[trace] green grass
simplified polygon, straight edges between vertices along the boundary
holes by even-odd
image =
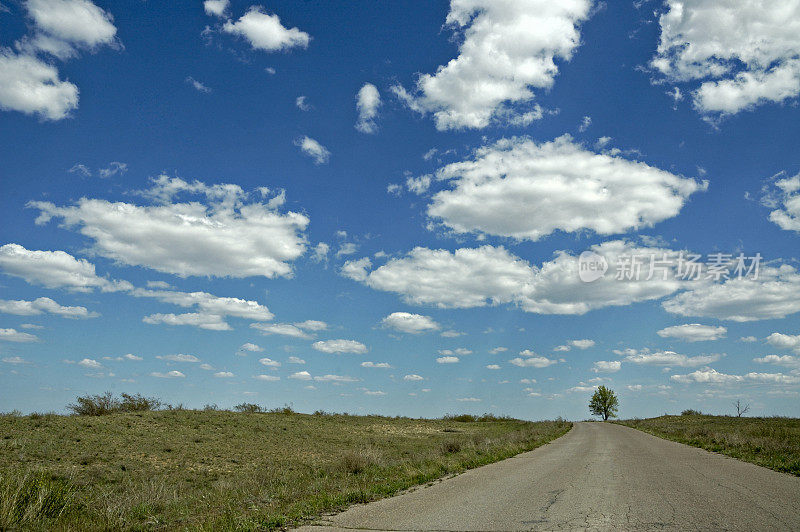
[[[702,415],[682,415],[680,416],[663,416],[655,418],[617,421],[620,423],[663,438],[720,453],[778,471],[800,476],[800,418],[768,417],[738,417]]]
[[[287,413],[236,413],[221,411],[174,410],[110,414],[96,417],[44,415],[26,416],[0,415],[0,528],[53,529],[153,529],[260,530],[286,527],[330,511],[341,510],[351,504],[374,500],[434,479],[505,458],[541,445],[569,431],[570,422],[527,422],[505,419],[483,421],[429,420]]]

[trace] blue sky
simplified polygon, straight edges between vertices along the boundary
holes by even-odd
[[[614,2],[568,1],[349,2],[346,7],[320,2],[93,2],[86,0],[1,0],[0,16],[0,410],[60,410],[79,393],[139,392],[194,407],[255,402],[268,406],[418,416],[487,411],[525,418],[584,418],[592,388],[604,383],[620,393],[623,416],[649,416],[691,408],[729,414],[736,397],[751,403],[752,414],[800,415],[800,275],[797,261],[800,226],[800,167],[795,154],[800,130],[800,2],[716,2],[711,0]],[[580,279],[581,253],[588,250],[609,266],[604,276],[590,283]],[[732,268],[737,256],[761,256],[758,273],[738,277]],[[644,264],[640,278],[616,279],[619,265],[631,258]],[[681,277],[681,256],[700,255],[699,279]],[[723,254],[726,277],[715,278],[708,263],[712,254]],[[647,279],[653,256],[667,265]]]

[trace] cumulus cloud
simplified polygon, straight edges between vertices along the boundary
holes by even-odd
[[[276,376],[263,374],[258,374],[260,375],[255,375],[253,378],[258,380],[272,382],[281,380],[280,379],[280,377]]]
[[[379,91],[372,83],[365,83],[358,92],[356,98],[356,105],[358,113],[358,120],[355,127],[359,132],[370,134],[377,132],[378,127],[375,121],[381,102]]]
[[[229,0],[205,0],[203,3],[204,10],[207,15],[212,16],[220,17],[224,17],[229,6]]]
[[[333,340],[327,340],[314,342],[312,346],[315,350],[327,353],[345,353],[364,354],[368,351],[367,347],[362,343],[354,340],[338,339]]]
[[[28,333],[17,331],[12,328],[0,328],[0,341],[6,341],[18,343],[26,343],[35,342],[39,340],[35,335]]]
[[[0,109],[7,111],[17,111],[27,114],[35,114],[46,120],[60,120],[68,117],[70,112],[78,107],[79,95],[78,87],[72,83],[60,79],[57,68],[31,55],[17,54],[7,49],[0,48]]]
[[[158,378],[185,378],[185,374],[177,370],[173,370],[168,372],[153,372],[149,374],[152,376]]]
[[[4,313],[23,316],[40,315],[44,313],[48,313],[67,318],[93,318],[99,316],[97,313],[88,311],[85,307],[79,306],[63,306],[51,299],[46,297],[41,297],[31,301],[23,300],[0,300],[0,313]]]
[[[440,326],[431,317],[422,315],[405,312],[394,312],[382,319],[382,326],[390,328],[402,332],[412,334],[418,334],[431,331],[439,330]]]
[[[218,372],[214,373],[214,377],[217,378],[231,378],[235,376],[232,372],[226,371],[220,371],[222,372]]]
[[[370,361],[366,361],[361,363],[361,367],[368,368],[374,368],[389,369],[393,367],[388,363],[384,362],[378,362],[378,363]]]
[[[262,348],[256,344],[248,342],[239,347],[239,351],[242,352],[258,352],[263,351],[263,348]]]
[[[314,337],[313,332],[319,331],[327,329],[327,323],[316,320],[308,320],[292,324],[284,323],[275,324],[257,323],[250,324],[250,327],[258,330],[265,335],[275,334],[304,339],[309,339]]]
[[[520,353],[523,357],[519,357],[509,360],[510,363],[519,367],[525,367],[544,368],[558,363],[558,360],[548,359],[547,357],[537,356],[532,351],[526,350]]]
[[[682,375],[672,375],[671,380],[681,383],[729,384],[734,383],[788,384],[795,384],[800,383],[800,376],[787,375],[780,373],[761,373],[751,372],[744,375],[727,374],[719,372],[712,368],[706,367],[688,374]]]
[[[668,81],[683,82],[696,81],[701,83],[692,94],[695,108],[704,113],[731,114],[768,102],[781,102],[800,94],[800,5],[797,1],[765,3],[758,0],[666,0],[668,10],[660,16],[661,37],[657,52],[650,65]]]
[[[408,381],[421,381],[425,379],[421,376],[416,374],[408,374],[403,377],[403,380]]]
[[[329,150],[314,139],[307,136],[303,136],[295,140],[294,144],[299,147],[302,152],[309,157],[318,165],[327,163],[330,158],[330,154]]]
[[[613,373],[619,371],[621,368],[621,361],[595,361],[593,364],[592,371],[596,373]]]
[[[476,150],[474,159],[448,164],[435,172],[436,181],[446,181],[451,187],[434,194],[427,210],[428,215],[456,233],[475,233],[509,237],[519,240],[538,240],[556,231],[573,232],[589,230],[602,235],[618,234],[647,227],[676,216],[692,194],[706,189],[708,183],[681,177],[640,162],[607,153],[596,153],[586,149],[566,135],[549,142],[539,143],[527,138],[504,139]]]
[[[287,362],[293,364],[299,364],[301,365],[306,363],[306,361],[305,360],[295,356],[292,356],[288,357]]]
[[[3,363],[5,363],[15,365],[22,365],[29,364],[29,362],[23,358],[19,356],[14,356],[12,357],[5,357],[1,359]]]
[[[769,199],[769,204],[779,207],[769,213],[769,219],[784,230],[793,231],[800,233],[800,174],[780,179],[774,183],[776,190]]]
[[[455,356],[447,355],[449,356],[443,356],[436,358],[436,362],[440,364],[450,364],[457,363],[460,361],[459,357]]]
[[[519,124],[526,124],[541,116],[541,109],[528,103],[535,97],[532,89],[547,89],[551,87],[558,72],[557,59],[567,61],[580,42],[579,25],[589,17],[591,0],[568,0],[556,2],[545,0],[525,0],[513,2],[499,2],[491,0],[459,0],[451,2],[446,22],[461,38],[458,56],[438,68],[435,74],[420,75],[412,94],[399,85],[392,89],[414,111],[433,114],[437,129],[485,128],[493,122]]]
[[[752,359],[755,362],[765,364],[772,364],[792,368],[794,373],[800,370],[800,357],[789,355],[766,355],[766,356]]]
[[[727,337],[727,328],[722,326],[710,326],[694,323],[668,327],[657,331],[658,335],[664,338],[673,338],[689,342],[708,341],[712,341]]]
[[[204,84],[202,81],[197,80],[190,76],[185,79],[186,83],[193,87],[193,88],[199,92],[208,94],[212,92],[212,89]]]
[[[288,378],[298,380],[311,380],[312,378],[309,372],[307,371],[299,371],[301,372],[296,372],[289,376]]]
[[[75,229],[94,241],[93,252],[127,265],[142,266],[183,277],[190,276],[244,277],[253,276],[275,277],[292,275],[291,263],[305,252],[307,242],[303,233],[309,222],[307,216],[293,212],[279,212],[286,196],[282,193],[265,202],[247,200],[249,195],[237,185],[226,184],[209,186],[199,181],[190,182],[162,175],[153,180],[153,186],[143,194],[153,199],[156,204],[144,206],[129,203],[83,198],[74,205],[59,207],[49,202],[30,202],[30,206],[41,210],[36,223],[43,224],[54,218],[60,218],[64,227]],[[206,202],[173,203],[173,197],[183,194],[205,196]]]
[[[615,350],[616,354],[625,355],[623,359],[627,362],[639,365],[652,365],[667,366],[690,367],[703,366],[719,360],[723,355],[716,354],[693,356],[689,356],[671,351],[660,351],[652,352],[648,349],[639,350],[631,349],[626,350]]]
[[[769,335],[765,340],[771,345],[782,350],[791,350],[799,354],[800,354],[800,335],[790,335],[776,332]]]
[[[43,251],[29,250],[18,244],[7,244],[0,247],[0,267],[6,274],[22,278],[30,284],[39,285],[49,288],[64,288],[75,291],[88,292],[96,288],[106,292],[110,292],[133,289],[131,284],[124,281],[112,281],[98,276],[95,272],[95,266],[84,259],[77,259],[64,251]]]
[[[235,22],[229,20],[223,23],[222,31],[238,36],[243,37],[249,42],[253,49],[269,52],[282,51],[297,47],[306,49],[310,40],[310,36],[296,27],[289,29],[283,26],[278,15],[266,13],[261,6],[252,6],[245,14]]]
[[[193,355],[187,354],[174,354],[170,355],[162,355],[156,356],[157,359],[164,360],[172,362],[177,362],[196,363],[200,361],[200,359]]]
[[[195,313],[185,313],[181,314],[167,313],[156,313],[144,317],[142,321],[147,324],[156,325],[161,324],[173,326],[186,325],[208,330],[224,331],[233,330],[228,323],[220,316],[215,314]]]
[[[502,247],[459,248],[453,252],[417,247],[404,257],[394,258],[372,271],[367,271],[372,265],[368,258],[346,262],[341,269],[342,275],[361,282],[374,289],[399,293],[408,304],[433,305],[444,308],[467,308],[512,303],[529,312],[547,314],[583,314],[594,309],[662,298],[684,288],[693,281],[682,281],[674,272],[679,253],[667,249],[641,246],[620,240],[592,246],[590,250],[604,257],[610,265],[621,263],[626,256],[667,258],[669,264],[663,273],[658,269],[650,279],[645,271],[638,279],[617,279],[614,271],[591,283],[582,282],[579,275],[579,257],[564,251],[557,252],[554,259],[537,268]]]
[[[25,50],[46,52],[60,58],[71,57],[80,49],[95,50],[98,46],[113,44],[117,31],[111,15],[88,0],[26,0],[25,6],[37,32],[29,39],[23,39],[19,46]]]
[[[328,374],[329,375],[317,376],[313,377],[313,380],[321,382],[348,383],[360,381],[359,379],[348,376],[344,376]]]
[[[261,358],[260,360],[259,358],[259,363],[265,366],[272,367],[280,367],[281,363],[277,361],[273,360],[269,358]]]
[[[742,322],[770,319],[779,319],[800,311],[800,275],[795,268],[787,264],[776,266],[760,267],[758,278],[735,277],[721,283],[701,284],[693,289],[679,294],[663,302],[663,307],[669,312],[677,315],[712,318]]]
[[[508,348],[502,346],[498,346],[489,350],[490,355],[491,354],[497,354],[508,351]]]
[[[135,288],[130,293],[135,297],[153,298],[163,302],[185,307],[196,307],[203,314],[221,316],[219,317],[229,316],[252,320],[271,320],[274,315],[267,307],[255,301],[231,297],[221,297],[205,292],[186,292],[167,290],[154,290]]]
[[[78,366],[79,365],[86,368],[94,369],[103,368],[102,364],[96,360],[87,358],[85,358],[78,362]]]
[[[586,339],[581,339],[579,340],[571,340],[565,344],[556,347],[553,351],[562,352],[567,352],[574,348],[578,349],[583,350],[590,348],[596,345],[596,343],[594,340]]]

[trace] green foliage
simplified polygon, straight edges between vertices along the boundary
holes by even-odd
[[[702,415],[702,412],[698,410],[690,409],[686,409],[681,412],[682,417],[683,416]]]
[[[142,396],[141,394],[137,394],[133,395],[125,393],[121,393],[121,398],[116,398],[110,391],[103,394],[78,396],[75,403],[67,405],[67,409],[73,412],[73,414],[83,416],[96,416],[105,415],[122,412],[142,412],[146,411],[157,410],[163,406],[162,402],[155,398]]]
[[[241,413],[259,413],[263,412],[263,409],[260,405],[252,403],[242,403],[234,406],[234,410]]]
[[[605,422],[610,417],[616,417],[618,411],[619,401],[615,393],[610,389],[601,384],[595,391],[590,401],[589,406],[591,414],[602,417]]]
[[[702,415],[698,413],[692,415],[668,416],[647,419],[618,421],[620,423],[660,437],[723,454],[776,470],[800,476],[800,419],[779,417],[763,417],[765,418]]]
[[[368,502],[417,485],[530,450],[565,433],[572,425],[564,422],[529,422],[510,420],[465,422],[343,415],[305,415],[293,411],[244,415],[228,411],[163,409],[87,417],[46,415],[38,419],[0,415],[0,493],[17,493],[22,478],[40,473],[44,483],[21,492],[38,494],[24,497],[1,496],[0,529],[113,530],[264,530],[290,528],[323,513],[342,509],[355,502]],[[7,476],[11,471],[15,476],[10,489]],[[7,508],[28,507],[22,514]],[[59,494],[48,499],[42,493]],[[444,432],[455,425],[457,432]]]

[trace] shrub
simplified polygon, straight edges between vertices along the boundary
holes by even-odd
[[[454,440],[449,440],[441,443],[440,449],[442,454],[454,454],[460,452],[462,448],[461,442]]]
[[[241,413],[258,413],[263,412],[263,408],[260,405],[252,403],[242,403],[234,406],[234,410]]]
[[[364,471],[368,468],[372,466],[378,465],[378,460],[374,450],[367,448],[363,448],[358,450],[349,450],[344,453],[341,460],[341,467],[347,474],[356,475]]]
[[[282,406],[284,407],[277,407],[270,410],[269,411],[270,413],[281,414],[287,414],[287,415],[296,413],[291,406],[287,405]]]
[[[89,416],[98,416],[121,412],[136,412],[156,410],[162,407],[163,403],[159,399],[151,397],[146,397],[139,394],[132,395],[126,393],[122,393],[121,399],[115,398],[111,392],[107,392],[103,394],[79,396],[76,400],[76,403],[70,404],[66,408],[76,415]]]
[[[682,417],[683,416],[696,415],[703,415],[701,414],[703,413],[698,410],[690,409],[686,409],[681,412]]]

